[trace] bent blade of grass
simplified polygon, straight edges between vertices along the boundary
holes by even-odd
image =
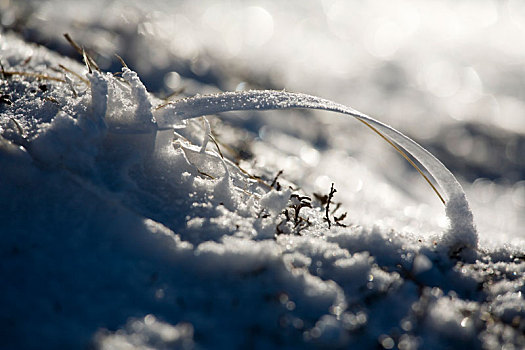
[[[171,102],[159,107],[154,113],[159,129],[178,127],[187,119],[230,111],[255,110],[267,110],[301,108],[324,110],[340,113],[353,117],[366,125],[383,138],[411,163],[432,187],[444,204],[445,200],[422,171],[402,150],[403,148],[422,165],[436,181],[447,197],[446,212],[451,222],[451,227],[445,239],[450,247],[456,249],[460,247],[477,247],[477,234],[474,226],[472,213],[469,207],[465,192],[455,177],[440,161],[424,148],[411,139],[395,129],[350,107],[321,98],[305,94],[282,91],[264,90],[252,90],[250,91],[228,92],[212,95],[195,96]]]

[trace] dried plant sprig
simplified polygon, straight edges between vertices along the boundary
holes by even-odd
[[[65,38],[72,47],[82,56],[85,63],[88,68],[88,69],[91,74],[91,67],[95,68],[98,72],[102,72],[101,71],[99,67],[95,60],[86,52],[84,48],[77,44],[68,33],[65,33],[64,36]]]
[[[440,193],[434,185],[430,180],[419,167],[406,153],[384,135],[380,132],[374,127],[367,122],[361,119],[357,119],[364,124],[376,133],[388,143],[399,153],[410,163],[426,181],[433,190],[444,205],[447,205],[444,199]]]
[[[68,68],[61,64],[57,65],[63,70],[73,75],[77,78],[83,82],[88,85],[90,84],[89,80],[88,80],[79,74],[72,70]]]
[[[116,54],[114,54],[117,59],[118,59],[122,66],[122,67],[127,68],[128,68],[128,67],[124,60],[120,55]]]
[[[2,69],[1,72],[4,77],[18,76],[22,76],[35,78],[45,80],[50,80],[64,83],[66,82],[64,79],[51,76],[39,73],[30,72],[16,71],[6,71]]]
[[[327,201],[325,209],[325,220],[327,221],[329,229],[331,228],[331,221],[329,216],[330,206],[332,200],[334,195],[337,191],[334,187],[334,183],[332,183],[331,186],[330,191],[328,195]]]

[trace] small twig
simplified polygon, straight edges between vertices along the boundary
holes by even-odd
[[[231,153],[233,158],[236,158],[235,161],[229,161],[234,165],[244,174],[251,179],[256,181],[260,184],[271,189],[272,187],[265,181],[259,177],[251,174],[246,170],[241,167],[238,161],[238,159],[235,155],[236,151],[232,147],[227,144],[222,142],[217,138],[217,135],[212,129],[209,136],[212,140],[217,146],[220,155],[225,159],[221,151],[221,147]]]
[[[214,136],[219,144],[222,148],[228,151],[233,159],[232,161],[238,166],[242,160],[249,159],[247,158],[243,158],[242,154],[243,150],[239,150],[231,146],[226,143],[220,141],[219,136],[221,135],[217,134],[213,129],[212,132],[212,136]],[[245,154],[251,154],[249,150],[244,150]],[[267,183],[268,187],[270,186]]]
[[[114,55],[116,56],[116,57],[120,62],[123,67],[128,68],[127,64],[125,62],[121,56],[115,53]]]
[[[153,108],[155,109],[153,110],[158,110],[163,108],[169,105],[175,101],[166,101],[162,103],[161,103]],[[166,100],[165,98],[164,100]]]
[[[76,77],[83,82],[88,85],[90,84],[90,82],[79,74],[70,69],[66,67],[61,64],[59,64],[59,67],[63,70],[67,72],[68,72]]]
[[[215,179],[215,177],[202,171],[198,169],[196,170],[202,175],[210,178],[211,179]]]
[[[101,70],[95,60],[89,55],[87,55],[88,58],[92,66],[99,72],[101,72]]]
[[[182,87],[173,91],[163,98],[163,100],[168,101],[175,96],[177,96],[181,94],[185,91],[185,87]]]
[[[296,227],[303,221],[310,222],[306,219],[303,219],[300,215],[300,210],[305,207],[312,208],[311,203],[311,198],[307,196],[300,196],[297,194],[293,194],[289,197],[292,203],[290,207],[294,209],[294,219],[295,227]]]
[[[392,141],[384,135],[372,125],[366,121],[362,119],[358,118],[358,121],[364,124],[377,134],[393,147],[396,151],[408,161],[426,181],[436,194],[444,205],[447,205],[444,199],[440,193],[427,176],[423,172],[415,162],[411,160],[409,156],[399,147]]]
[[[0,58],[0,65],[2,77],[2,79],[6,80],[6,77],[4,73],[5,71],[4,67]]]
[[[68,33],[64,33],[66,34],[63,34],[65,38],[72,47],[81,55],[83,55],[83,51],[82,47],[79,46],[71,37]]]
[[[63,79],[49,76],[38,73],[29,72],[11,71],[6,71],[2,69],[2,74],[4,78],[7,76],[11,76],[15,75],[32,77],[40,79],[57,81],[58,82],[65,82],[65,80]]]
[[[343,221],[347,216],[347,212],[345,212],[339,216],[338,217],[334,215],[334,221],[336,225],[343,227],[347,227],[348,226],[340,221]]]
[[[75,42],[68,33],[65,33],[64,36],[65,38],[72,47],[83,57],[84,61],[88,67],[89,72],[92,73],[91,67],[95,68],[97,71],[101,72],[100,68],[99,67],[95,61],[91,56],[87,54],[83,47],[82,47]]]
[[[283,170],[280,170],[276,175],[273,180],[269,187],[273,188],[275,185],[277,190],[280,190],[280,186],[278,182],[277,181],[279,177],[283,174]]]
[[[271,189],[271,186],[265,181],[259,177],[251,174],[246,170],[241,167],[240,165],[233,162],[230,163],[234,164],[240,171],[251,179],[268,188]],[[224,144],[221,143],[217,141],[217,143],[218,143],[224,147]]]
[[[217,141],[215,139],[211,133],[210,132],[209,136],[211,140],[212,140],[216,147],[218,151],[218,152],[222,159],[224,159],[223,153],[222,152]]]
[[[329,215],[329,210],[330,204],[333,198],[334,193],[338,191],[334,188],[334,183],[332,183],[331,186],[330,192],[328,196],[326,207],[325,216],[326,216],[325,218],[328,223],[329,230],[331,227],[331,221]]]
[[[82,49],[82,53],[83,59],[88,69],[88,71],[91,75],[92,71],[92,70],[89,58],[88,58],[87,54],[84,49]]]

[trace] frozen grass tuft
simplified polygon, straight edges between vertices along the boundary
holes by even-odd
[[[465,248],[477,248],[477,234],[474,224],[472,215],[465,192],[453,174],[433,155],[417,143],[397,130],[349,107],[324,99],[306,94],[267,90],[253,90],[251,91],[227,92],[213,95],[199,96],[183,99],[160,106],[156,109],[155,114],[157,124],[160,129],[183,126],[185,120],[207,115],[231,111],[254,110],[269,110],[299,108],[317,109],[335,112],[353,117],[366,125],[382,137],[411,163],[426,180],[446,206],[446,213],[450,221],[451,226],[444,238],[443,243],[448,247],[449,253],[459,251]],[[430,174],[434,178],[446,195],[447,203],[430,181],[419,168],[399,147],[404,149],[424,166]]]

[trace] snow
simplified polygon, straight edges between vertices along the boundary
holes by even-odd
[[[0,81],[0,280],[0,338],[5,349],[56,348],[143,349],[198,348],[340,348],[431,349],[471,347],[475,349],[522,348],[525,344],[525,277],[523,222],[523,169],[518,157],[523,123],[481,115],[488,132],[475,134],[479,122],[473,117],[489,88],[502,107],[509,98],[519,114],[519,96],[504,95],[507,87],[495,88],[486,55],[463,79],[456,61],[442,59],[416,75],[405,64],[432,61],[423,53],[406,62],[407,53],[420,52],[407,45],[426,21],[429,12],[456,20],[473,10],[472,5],[418,5],[398,0],[390,18],[377,17],[365,46],[376,62],[365,65],[367,54],[340,44],[361,32],[359,14],[353,23],[340,17],[351,5],[337,1],[294,3],[294,12],[282,3],[239,4],[233,13],[216,2],[170,4],[158,0],[147,4],[119,2],[0,1],[0,60],[5,71]],[[328,116],[326,112],[292,108],[331,109],[367,121],[421,162],[445,193],[445,209],[420,176],[371,131],[353,120]],[[467,28],[450,46],[482,48],[497,45],[510,61],[505,66],[510,70],[522,53],[497,42],[478,43],[473,38],[493,23],[493,2],[479,4],[480,17]],[[101,73],[61,54],[72,54],[61,34],[69,31],[101,65]],[[493,167],[487,159],[493,143],[511,136],[514,143],[504,143],[505,160],[500,180],[482,178]],[[358,107],[417,138],[417,143],[389,126],[352,109],[312,95],[343,101],[354,95]],[[172,102],[165,100],[166,76],[175,71],[186,91]],[[402,74],[409,87],[414,74],[439,102],[418,90],[407,90],[391,75]],[[314,45],[299,40],[300,27],[325,49],[308,50]],[[339,56],[326,56],[339,45],[343,53],[355,52],[351,65]],[[331,229],[326,221],[326,203],[332,182],[337,190],[330,202]],[[436,118],[414,121],[430,104],[436,108]],[[258,22],[257,35],[237,36],[237,30]],[[311,94],[261,90],[281,85]],[[113,53],[123,56],[130,68],[112,64]],[[446,109],[470,121],[443,120]],[[228,28],[239,12],[252,20]],[[373,1],[354,11],[370,15],[375,7]],[[326,14],[326,23],[316,22],[314,12]],[[28,41],[44,41],[47,47],[32,45]],[[206,24],[200,30],[191,16]],[[505,28],[495,27],[493,33],[505,33]],[[503,9],[520,7],[511,1]],[[449,85],[440,84],[446,72]]]
[[[102,349],[134,349],[138,348],[145,349],[190,349],[194,347],[193,336],[193,328],[190,324],[182,323],[175,326],[170,325],[156,319],[153,315],[150,314],[145,316],[143,320],[130,320],[123,331],[118,331],[113,333],[107,332],[100,332],[96,335],[95,340],[96,347]]]

